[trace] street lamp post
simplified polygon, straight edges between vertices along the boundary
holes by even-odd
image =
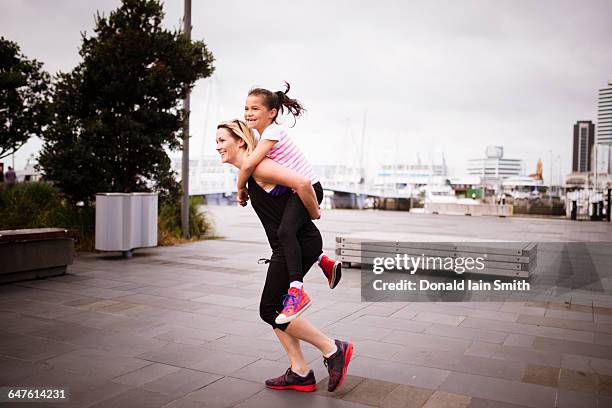
[[[549,150],[550,158],[550,172],[549,174],[550,186],[549,197],[552,193],[553,187],[553,155],[552,150]]]
[[[563,187],[564,182],[563,184],[562,168],[561,155],[557,155],[556,159],[558,168],[558,177],[556,178],[558,185],[559,188],[558,191],[561,192]]]
[[[183,193],[181,207],[181,221],[182,237],[186,239],[189,238],[189,153],[189,127],[190,105],[190,92],[188,89],[183,104],[184,113],[183,134],[182,167],[182,187]],[[184,5],[184,35],[191,41],[191,0],[185,0]]]
[[[594,166],[593,170],[594,174],[594,187],[593,185],[594,194],[597,190],[598,186],[598,150],[597,141],[595,141],[594,148]]]

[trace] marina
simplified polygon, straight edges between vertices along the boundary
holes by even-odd
[[[608,220],[610,212],[610,195],[612,180],[603,174],[599,175],[598,190],[583,183],[585,179],[568,176],[566,184],[553,187],[542,184],[542,165],[531,175],[516,175],[501,179],[487,179],[482,175],[473,174],[455,178],[448,174],[444,164],[418,164],[383,165],[373,174],[367,174],[363,169],[342,165],[314,165],[315,170],[320,176],[324,191],[324,198],[320,208],[366,209],[371,208],[420,213],[458,215],[507,217],[527,215],[552,216],[564,216],[571,219],[590,220]],[[208,203],[232,205],[235,201],[237,172],[232,166],[220,164],[217,156],[204,156],[204,159],[190,159],[190,195],[204,197]],[[176,170],[181,168],[181,158],[175,158],[172,165]]]

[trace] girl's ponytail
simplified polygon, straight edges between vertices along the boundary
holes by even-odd
[[[277,109],[277,113],[272,122],[276,123],[276,119],[279,114],[283,114],[285,109],[294,117],[294,124],[295,126],[296,119],[302,115],[305,110],[302,104],[296,99],[290,98],[287,94],[290,89],[289,83],[285,81],[286,91],[280,91],[272,92],[266,89],[260,88],[255,88],[250,90],[248,95],[262,96],[264,105],[269,109]]]

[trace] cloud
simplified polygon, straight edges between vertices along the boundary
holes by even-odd
[[[524,159],[529,172],[539,157],[546,161],[550,150],[561,156],[565,174],[570,171],[572,126],[578,119],[596,120],[597,91],[612,78],[612,54],[608,51],[612,40],[612,3],[608,1],[461,1],[406,2],[402,1],[326,1],[292,2],[270,1],[251,4],[236,0],[193,2],[193,39],[203,39],[217,58],[215,79],[198,82],[192,98],[193,153],[211,152],[215,121],[241,115],[244,98],[249,88],[256,85],[277,89],[285,79],[292,84],[292,92],[309,110],[291,132],[314,163],[358,162],[363,116],[367,110],[365,155],[370,166],[389,160],[415,161],[416,153],[439,158],[443,152],[453,171],[460,174],[469,158],[481,156],[487,144],[504,144],[507,156]],[[4,35],[19,42],[26,54],[44,61],[48,70],[68,70],[78,62],[79,31],[92,31],[95,9],[108,13],[120,3],[111,0],[38,2],[13,0],[0,3],[0,23]],[[166,1],[166,26],[179,28],[183,2]],[[336,157],[339,150],[345,152],[349,159]]]

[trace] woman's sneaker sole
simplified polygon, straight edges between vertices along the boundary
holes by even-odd
[[[313,370],[309,370],[306,376],[301,376],[292,371],[290,367],[284,374],[278,377],[269,379],[265,381],[265,387],[277,390],[294,390],[302,392],[311,392],[316,390],[317,385],[315,376]]]
[[[336,389],[341,386],[345,378],[348,367],[349,364],[352,356],[353,350],[353,344],[349,342],[348,345],[347,349],[345,353],[345,358],[346,364],[344,365],[342,377],[341,378]]]
[[[289,389],[304,392],[311,392],[316,391],[316,384],[311,384],[313,385],[306,385],[302,386],[298,385],[276,386],[274,386],[266,385],[267,388],[281,390],[285,390]]]

